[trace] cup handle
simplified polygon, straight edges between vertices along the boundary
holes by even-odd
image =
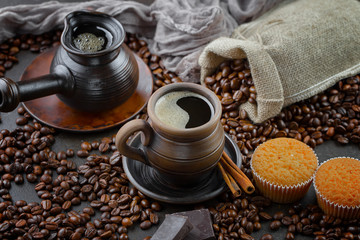
[[[149,144],[152,136],[152,129],[150,125],[147,121],[140,119],[136,119],[127,123],[120,128],[116,136],[115,144],[120,153],[125,156],[132,159],[137,160],[146,164],[149,165],[145,152],[142,149],[133,147],[127,144],[128,138],[137,131],[142,131],[144,138],[142,136],[141,140],[143,145],[146,146]]]

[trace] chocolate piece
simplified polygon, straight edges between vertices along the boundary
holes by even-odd
[[[215,240],[216,238],[212,227],[212,223],[210,213],[208,209],[199,209],[201,210],[197,210],[182,212],[172,214],[175,215],[187,216],[193,226],[193,229],[188,233],[184,239],[185,240]]]
[[[166,215],[164,221],[157,230],[152,237],[151,240],[181,240],[190,232],[193,227],[189,220],[187,216],[173,215]]]

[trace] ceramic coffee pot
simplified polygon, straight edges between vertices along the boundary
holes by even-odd
[[[72,108],[83,111],[92,112],[98,112],[110,109],[119,105],[130,97],[137,87],[139,72],[136,60],[130,49],[123,43],[125,38],[125,32],[121,24],[114,18],[106,14],[98,12],[82,11],[76,11],[67,15],[65,19],[65,27],[61,37],[61,44],[54,57],[50,69],[50,74],[33,79],[17,82],[5,77],[0,78],[0,111],[7,112],[14,110],[20,102],[26,101],[50,95],[55,94],[66,104]]]

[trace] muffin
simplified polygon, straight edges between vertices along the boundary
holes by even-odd
[[[325,213],[332,216],[344,219],[360,219],[360,160],[346,157],[340,157],[338,158],[333,158],[321,164],[315,175],[314,181],[314,185],[318,203]]]
[[[292,203],[302,198],[307,192],[310,186],[318,165],[318,160],[316,155],[310,147],[304,143],[295,139],[287,138],[276,138],[265,142],[256,148],[254,152],[250,163],[256,185],[259,191],[266,197],[277,203]]]

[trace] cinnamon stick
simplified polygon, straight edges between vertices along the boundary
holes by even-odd
[[[224,168],[236,181],[240,186],[247,194],[251,194],[255,191],[255,187],[249,179],[239,168],[224,151],[222,156],[220,160],[221,164]]]
[[[228,173],[227,174],[228,176],[231,184],[234,188],[236,190],[237,194],[234,194],[235,197],[239,197],[240,196],[242,191],[241,190],[241,189],[232,176]]]
[[[240,188],[232,177],[227,173],[219,162],[217,164],[223,176],[225,182],[229,188],[232,193],[234,197],[239,197],[241,194],[241,190]]]

